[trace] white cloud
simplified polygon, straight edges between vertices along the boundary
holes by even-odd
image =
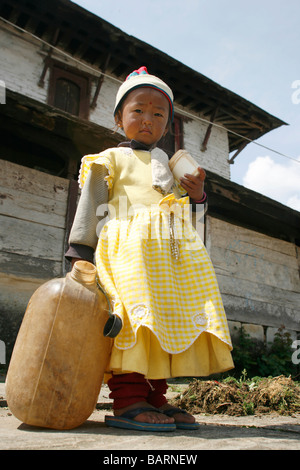
[[[286,165],[280,163],[276,163],[271,157],[266,156],[264,157],[257,157],[254,161],[249,164],[247,172],[243,179],[243,183],[246,187],[273,199],[294,209],[300,211],[300,163],[289,161]],[[300,156],[298,160],[300,162]]]
[[[287,201],[286,205],[300,212],[300,197],[297,195],[292,195]]]

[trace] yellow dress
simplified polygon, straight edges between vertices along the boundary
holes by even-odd
[[[108,171],[107,181],[109,190],[109,209],[110,219],[101,230],[96,251],[96,262],[99,279],[111,299],[115,314],[121,317],[124,327],[115,339],[108,371],[117,373],[138,372],[150,379],[155,379],[184,376],[205,376],[233,368],[231,353],[232,346],[225,314],[213,266],[202,241],[188,219],[188,196],[177,200],[173,193],[164,197],[152,187],[151,152],[122,148],[110,149],[98,155],[83,157],[80,179],[82,187],[92,163],[104,165]],[[170,236],[170,223],[174,234]]]

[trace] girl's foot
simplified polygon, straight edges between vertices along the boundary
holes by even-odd
[[[157,412],[155,408],[150,405],[146,402],[141,401],[127,407],[122,408],[114,411],[114,416],[121,416],[127,411],[139,408],[153,408],[153,411],[146,411],[139,414],[133,419],[136,421],[145,423],[156,424],[171,424],[175,422],[174,418],[166,416],[161,412]],[[164,411],[161,409],[160,407],[160,411]]]
[[[179,423],[192,424],[196,422],[194,416],[193,416],[185,411],[181,410],[175,407],[174,407],[168,403],[167,403],[159,408],[159,410],[163,412],[164,411],[171,411],[170,415],[174,418],[175,422],[179,424]]]

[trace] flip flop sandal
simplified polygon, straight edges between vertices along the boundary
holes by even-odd
[[[179,429],[192,430],[196,430],[200,428],[200,424],[195,422],[193,423],[177,422],[175,421],[176,428]],[[166,410],[162,410],[163,413],[169,417],[175,417],[173,416],[177,413],[185,414],[189,414],[184,410],[179,408],[174,407]]]
[[[173,431],[177,429],[175,423],[148,423],[135,421],[134,418],[139,414],[150,411],[154,411],[160,413],[165,414],[165,413],[155,408],[145,407],[141,407],[139,408],[133,409],[126,412],[119,416],[105,416],[105,422],[107,426],[126,429],[145,431]]]

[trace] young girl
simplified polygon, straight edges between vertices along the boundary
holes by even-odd
[[[123,129],[128,141],[98,154],[85,156],[82,160],[79,180],[82,191],[69,241],[68,260],[85,259],[93,262],[94,251],[99,279],[114,305],[114,313],[122,319],[122,330],[114,340],[108,371],[110,375],[108,382],[114,402],[114,416],[106,416],[106,423],[110,426],[138,429],[155,430],[194,429],[198,427],[194,417],[182,410],[171,406],[166,400],[167,378],[185,376],[205,376],[232,368],[231,343],[226,319],[213,267],[202,241],[185,215],[186,204],[205,203],[204,183],[205,171],[199,167],[198,177],[186,174],[176,186],[168,165],[168,156],[155,146],[167,132],[174,115],[172,90],[162,80],[148,73],[144,66],[128,76],[117,92],[114,114],[116,124]],[[104,219],[107,208],[109,213],[109,221],[99,228],[99,220]]]

